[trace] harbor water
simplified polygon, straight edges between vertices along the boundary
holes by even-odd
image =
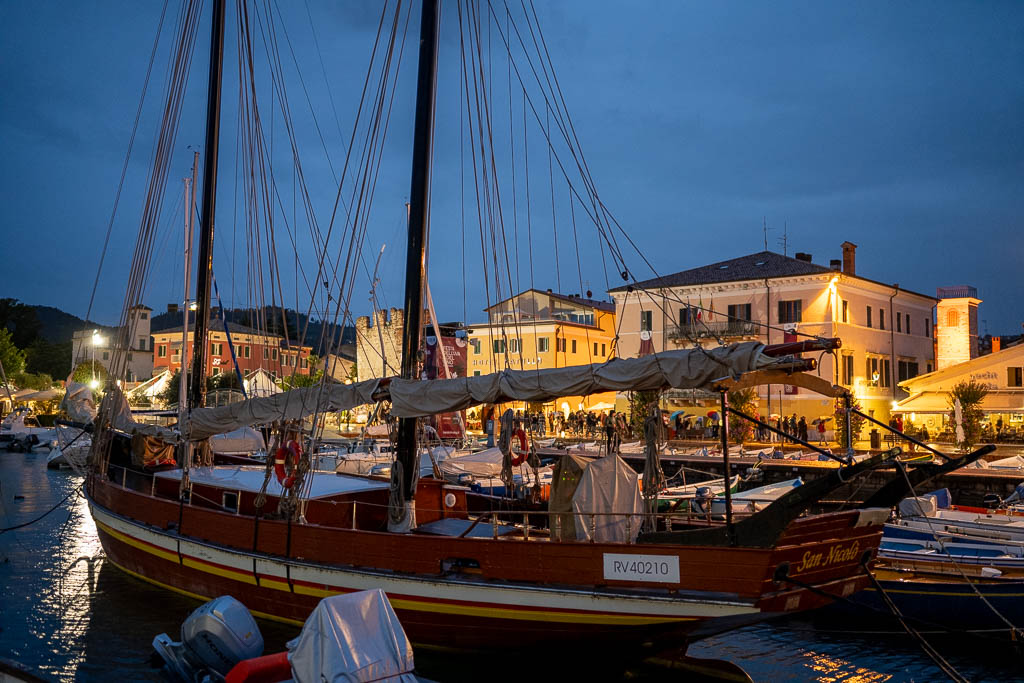
[[[200,602],[131,577],[105,561],[85,499],[77,493],[82,480],[68,471],[47,470],[47,451],[25,454],[0,451],[0,529],[31,522],[66,498],[52,513],[22,528],[0,533],[0,656],[24,664],[45,678],[63,681],[166,680],[151,662],[153,636],[165,632],[177,638],[181,623]],[[742,667],[757,681],[809,681],[857,683],[946,680],[944,673],[893,621],[880,626],[878,630],[847,632],[821,618],[800,617],[741,629],[691,645],[690,656],[728,660]],[[542,654],[515,650],[513,643],[503,661],[416,650],[417,672],[437,681],[548,679]],[[1006,642],[948,638],[934,642],[952,666],[972,682],[1021,680],[1020,652]],[[600,669],[608,680],[688,680],[685,673],[661,671],[640,663]],[[281,650],[298,628],[260,621],[268,652]],[[567,668],[601,667],[596,652],[558,653]]]

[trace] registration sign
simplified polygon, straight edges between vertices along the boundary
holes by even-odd
[[[679,583],[679,560],[678,556],[663,555],[620,554],[606,553],[603,555],[604,571],[604,579],[609,580],[655,582],[665,583]]]

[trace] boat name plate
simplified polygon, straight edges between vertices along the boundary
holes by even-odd
[[[659,582],[664,583],[679,583],[680,579],[679,566],[679,560],[678,556],[662,555],[624,554],[605,553],[603,557],[604,569],[604,579],[609,580]]]

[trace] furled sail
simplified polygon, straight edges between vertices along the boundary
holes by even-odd
[[[764,344],[756,342],[743,343],[709,349],[671,350],[639,358],[613,359],[601,364],[534,370],[507,370],[489,375],[437,380],[392,379],[388,387],[394,417],[420,417],[461,410],[478,404],[511,401],[545,401],[564,396],[586,395],[608,391],[649,390],[664,388],[695,388],[705,386],[715,380],[769,367],[780,360],[763,355]],[[372,402],[381,380],[374,379],[349,385],[335,384],[296,389],[272,396],[247,400],[225,406],[193,410],[183,426],[182,435],[193,441],[246,426],[300,418],[313,414],[345,410]]]

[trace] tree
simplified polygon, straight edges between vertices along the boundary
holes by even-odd
[[[302,375],[297,373],[293,375],[282,377],[279,382],[279,386],[285,390],[313,386],[321,381],[323,373],[319,370],[308,375]]]
[[[955,437],[959,450],[968,451],[980,440],[981,432],[981,420],[983,416],[981,405],[988,392],[988,388],[981,384],[973,381],[961,381],[955,385],[951,391],[947,393],[947,399],[950,410],[949,416],[955,433],[957,426],[955,403],[959,399],[961,410],[963,433],[963,440]]]
[[[54,383],[52,377],[44,373],[35,374],[26,372],[22,372],[7,378],[21,389],[30,389],[43,390],[51,388]]]
[[[746,414],[751,415],[756,411],[757,397],[755,389],[749,388],[729,392],[728,400],[731,407]],[[753,423],[730,413],[728,417],[729,423],[729,437],[735,443],[741,444],[752,436],[753,428]]]
[[[41,330],[41,326],[34,308],[13,298],[2,298],[0,302],[0,327],[10,332],[14,345],[22,349],[26,348],[36,340]]]
[[[835,421],[835,438],[838,444],[841,449],[847,449],[850,445],[846,443],[846,416],[844,402],[842,399],[836,399],[834,413]],[[854,442],[859,439],[861,431],[866,420],[859,415],[851,413],[851,434]],[[855,410],[861,410],[860,403],[851,398],[851,408]]]
[[[644,438],[644,424],[652,405],[657,406],[661,394],[657,391],[635,391],[630,393],[629,402],[630,418],[630,429],[634,438]]]
[[[0,361],[6,374],[9,378],[25,371],[26,361],[25,353],[14,344],[11,333],[5,328],[0,328]]]
[[[40,337],[35,340],[26,350],[26,371],[34,373],[44,373],[62,379],[70,375],[71,367],[72,344],[70,341],[58,343],[52,343]]]
[[[106,369],[101,363],[88,360],[80,363],[75,367],[71,374],[72,381],[91,386],[92,381],[95,379],[98,384],[93,388],[98,388],[103,386],[107,379],[108,374]]]

